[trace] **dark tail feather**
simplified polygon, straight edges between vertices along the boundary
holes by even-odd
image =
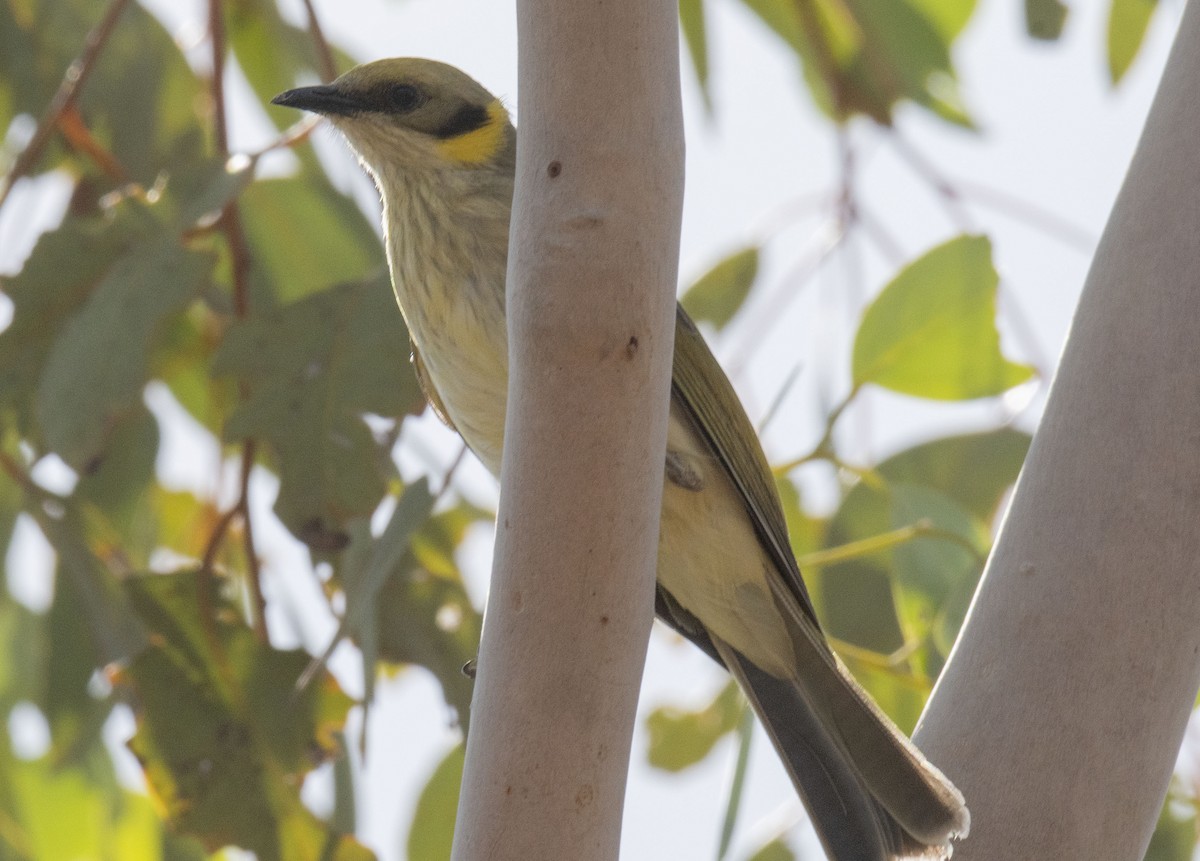
[[[776,678],[756,667],[733,648],[714,639],[713,644],[746,693],[779,753],[807,808],[831,861],[892,861],[896,859],[944,859],[950,857],[949,836],[957,832],[948,827],[946,838],[932,845],[911,835],[880,802],[874,787],[879,780],[896,782],[896,775],[864,775],[852,757],[836,726],[831,728],[796,681]],[[956,821],[967,814],[958,799],[959,810],[948,809],[944,815],[965,834],[966,823]],[[880,732],[889,737],[899,732],[888,725],[880,725]],[[917,782],[928,781],[928,775],[922,774]]]

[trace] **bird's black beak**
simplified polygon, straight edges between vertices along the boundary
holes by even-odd
[[[361,112],[365,109],[359,100],[346,94],[333,85],[319,85],[299,88],[286,91],[278,95],[271,100],[273,104],[309,111],[328,116],[350,116]]]

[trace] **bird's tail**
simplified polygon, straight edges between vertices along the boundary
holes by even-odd
[[[796,679],[780,679],[761,670],[728,644],[712,639],[726,666],[738,680],[775,745],[810,814],[831,861],[893,861],[897,859],[947,859],[951,853],[950,839],[967,835],[970,818],[961,794],[880,711],[826,647],[799,633],[798,652],[808,647],[824,654],[799,654],[799,668]]]

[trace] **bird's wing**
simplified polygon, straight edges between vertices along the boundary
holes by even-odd
[[[817,624],[815,612],[791,548],[784,515],[772,472],[759,443],[757,435],[730,382],[695,325],[681,306],[677,306],[673,368],[673,394],[697,435],[705,441],[740,494],[755,530],[787,587],[807,615]]]

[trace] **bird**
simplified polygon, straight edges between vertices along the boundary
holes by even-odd
[[[835,861],[885,861],[946,858],[969,829],[970,815],[960,792],[884,714],[836,656],[822,631],[789,541],[782,507],[766,457],[732,385],[692,320],[677,305],[670,408],[654,604],[660,618],[733,674],[763,724],[806,808],[829,858]],[[380,192],[385,250],[394,290],[411,338],[413,368],[432,408],[463,440],[494,476],[499,479],[507,398],[506,267],[516,159],[516,128],[503,102],[462,70],[431,59],[391,58],[359,65],[327,84],[300,87],[278,94],[272,103],[323,115],[344,138]]]

